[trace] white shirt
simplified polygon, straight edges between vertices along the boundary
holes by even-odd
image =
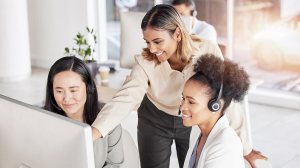
[[[201,21],[195,18],[196,20],[194,26],[192,28],[192,34],[194,34],[198,35],[202,38],[208,40],[213,43],[216,44],[217,44],[217,33],[214,27],[206,22],[205,21]]]
[[[244,168],[245,166],[243,156],[243,149],[242,144],[239,138],[233,129],[229,125],[228,119],[225,115],[219,119],[211,131],[207,139],[199,157],[197,168]],[[185,159],[184,168],[188,168],[191,159],[195,159],[195,157],[191,158],[194,147],[198,140],[200,133],[200,127],[194,126],[191,133],[190,138],[190,146],[187,154]]]

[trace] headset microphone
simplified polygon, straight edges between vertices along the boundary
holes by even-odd
[[[56,109],[61,110],[61,108],[54,103],[53,102],[51,97],[50,100],[51,103]]]
[[[181,105],[180,105],[178,113],[178,117],[182,117]]]
[[[210,111],[215,112],[216,112],[221,109],[221,104],[220,100],[222,95],[223,87],[223,83],[222,81],[220,88],[217,98],[215,98],[211,99],[208,103],[208,107]]]

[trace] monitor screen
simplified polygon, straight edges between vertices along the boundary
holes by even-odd
[[[92,135],[90,126],[86,124],[75,121],[71,119],[24,103],[4,96],[0,94],[0,164],[0,168],[84,168],[94,168],[94,159]]]

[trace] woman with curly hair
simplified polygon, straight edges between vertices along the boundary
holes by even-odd
[[[124,119],[131,112],[138,106],[138,121],[137,132],[140,161],[142,168],[168,168],[170,163],[171,149],[173,142],[175,143],[179,166],[183,167],[184,162],[189,146],[189,140],[191,128],[185,127],[182,123],[182,119],[178,115],[181,99],[181,95],[185,82],[194,74],[193,69],[193,65],[200,56],[207,53],[213,54],[223,59],[222,54],[218,46],[211,43],[194,35],[190,35],[186,29],[180,15],[175,8],[169,5],[161,4],[155,6],[148,11],[142,20],[141,25],[142,34],[148,48],[144,48],[141,54],[135,57],[135,64],[130,74],[126,79],[122,87],[114,97],[103,108],[96,119],[93,123],[93,138],[97,139],[104,136]],[[248,140],[246,122],[240,108],[234,108],[238,106],[231,106],[228,110],[228,116],[231,120],[230,125],[235,129],[243,143],[244,154],[248,155],[252,153],[252,147]]]
[[[236,64],[227,60],[223,61],[219,58],[211,54],[207,54],[200,57],[194,67],[195,74],[186,81],[182,95],[181,109],[183,124],[188,127],[197,126],[201,129],[192,130],[197,132],[192,132],[190,142],[190,147],[185,160],[185,167],[190,168],[221,168],[225,167],[236,168],[242,168],[245,166],[243,158],[243,149],[241,141],[233,129],[230,127],[225,111],[232,101],[238,102],[242,100],[249,87],[249,78],[246,72]]]

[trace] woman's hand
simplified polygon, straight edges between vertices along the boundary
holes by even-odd
[[[92,127],[92,133],[93,141],[94,141],[102,137],[102,135],[98,129],[94,127]]]
[[[259,151],[257,151],[253,149],[249,154],[244,156],[244,158],[248,161],[252,168],[256,168],[255,161],[258,159],[267,160],[268,158],[266,156],[262,155],[263,154]]]

